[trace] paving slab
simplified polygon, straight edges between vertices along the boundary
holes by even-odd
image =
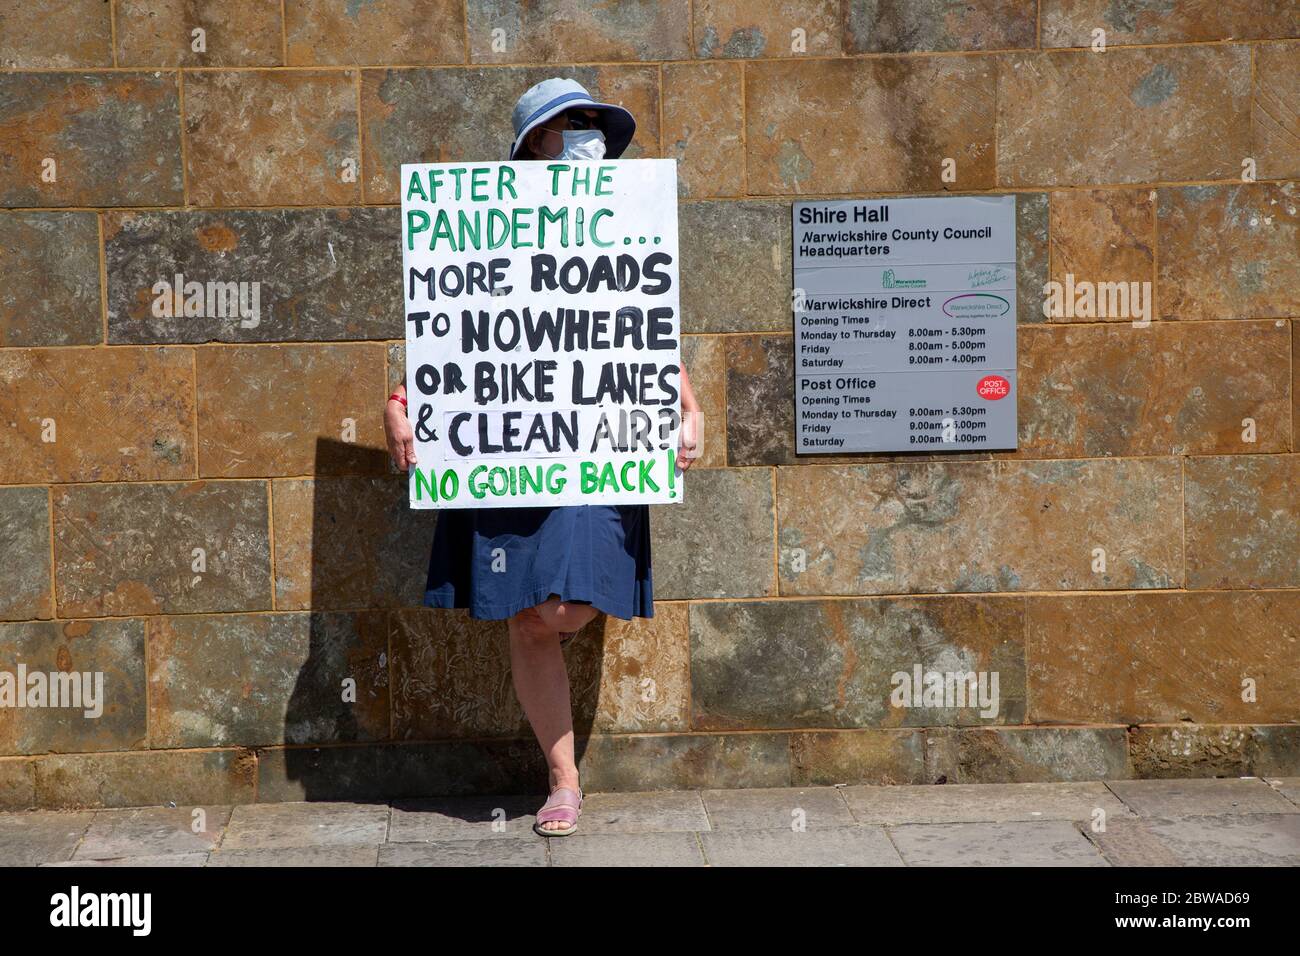
[[[499,796],[487,797],[428,798],[393,802],[387,842],[397,843],[502,838],[537,838],[532,829],[536,811],[545,800],[541,797]]]
[[[0,815],[0,866],[33,866],[48,862],[66,861],[71,858],[80,839],[93,821],[94,811],[20,811]]]
[[[222,849],[208,855],[207,867],[373,867],[377,865],[378,845],[344,844],[250,849]]]
[[[714,831],[700,834],[707,862],[714,866],[903,866],[903,860],[882,828],[873,827],[807,829],[800,832],[772,829]]]
[[[581,833],[625,833],[701,831],[710,829],[710,823],[699,791],[651,791],[647,792],[617,792],[597,793],[585,796],[579,824]]]
[[[205,852],[192,852],[190,853],[170,853],[159,855],[129,856],[106,859],[75,859],[68,861],[41,864],[42,867],[203,867],[209,855]]]
[[[494,838],[413,843],[387,843],[379,848],[378,866],[385,867],[440,866],[520,866],[535,867],[547,865],[547,856],[543,838],[533,834],[533,840],[505,840]],[[562,839],[578,839],[576,835]]]
[[[1276,777],[1272,778],[1266,778],[1266,782],[1275,790],[1280,793],[1298,807],[1300,807],[1300,777]]]
[[[1258,813],[1298,813],[1300,809],[1258,777],[1257,778],[1125,780],[1107,781],[1107,786],[1126,804],[1140,816],[1152,818],[1170,818],[1195,815],[1219,816]]]
[[[743,829],[779,829],[792,830],[797,822],[808,829],[852,826],[855,821],[837,788],[784,788],[741,790],[705,790],[702,794],[712,830]]]
[[[894,786],[849,786],[841,791],[856,822],[866,824],[997,822],[1048,820],[1091,821],[1099,808],[1108,819],[1134,817],[1134,813],[1099,781],[1057,783],[908,785]]]
[[[230,818],[233,808],[229,806],[212,807],[155,807],[98,811],[73,856],[73,860],[85,860],[151,856],[173,853],[207,853],[220,842],[222,832]],[[196,808],[203,811],[201,818],[195,815]],[[203,827],[198,833],[193,830],[199,823]]]
[[[588,834],[580,832],[567,837],[549,838],[552,866],[624,866],[647,867],[680,866],[703,866],[705,862],[695,833],[606,833]]]
[[[385,804],[289,802],[243,805],[234,808],[221,849],[267,849],[323,845],[378,844],[385,841],[390,810]]]
[[[1172,849],[1158,838],[1152,831],[1148,819],[1130,818],[1116,821],[1108,821],[1104,831],[1095,831],[1090,828],[1081,828],[1087,838],[1097,847],[1112,866],[1131,867],[1182,866],[1182,862]]]
[[[1107,861],[1070,821],[1043,821],[1039,822],[996,822],[904,825],[892,828],[888,832],[906,864],[912,866],[1105,866]]]
[[[1168,848],[1180,864],[1187,866],[1300,866],[1300,815],[1289,813],[1186,817],[1177,819],[1155,819],[1142,821],[1156,841]]]

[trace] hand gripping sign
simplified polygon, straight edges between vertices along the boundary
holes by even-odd
[[[409,473],[409,500],[412,508],[518,507],[556,505],[664,503],[682,501],[683,482],[676,466],[680,426],[680,313],[675,160],[634,160],[402,165],[402,229],[408,407],[418,463]]]

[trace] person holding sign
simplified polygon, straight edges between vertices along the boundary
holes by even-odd
[[[535,829],[544,836],[565,836],[575,831],[583,800],[575,758],[569,683],[561,647],[600,612],[623,619],[654,616],[648,504],[584,504],[549,507],[492,507],[482,491],[469,506],[450,506],[438,514],[424,604],[442,608],[467,608],[474,619],[507,620],[513,685],[550,767],[550,797],[538,813]],[[575,370],[569,394],[585,399],[590,388],[598,397],[609,375],[579,377],[585,365],[619,372],[618,388],[636,404],[661,405],[660,414],[675,414],[671,407],[680,396],[680,449],[654,453],[654,468],[685,471],[698,452],[699,407],[684,367],[676,364],[679,345],[672,308],[619,308],[616,322],[596,324],[597,312],[555,309],[553,331],[565,319],[571,334],[580,313],[592,330],[568,358]],[[416,460],[416,442],[435,441],[438,433],[473,465],[495,455],[509,458],[505,443],[520,433],[508,393],[536,399],[556,365],[555,352],[539,352],[544,333],[511,348],[475,332],[473,310],[466,310],[460,338],[482,354],[492,348],[515,361],[497,380],[474,381],[501,410],[471,412],[448,410],[430,423],[408,420],[406,385],[395,390],[384,415],[389,452],[399,470],[411,470],[416,493],[443,494],[443,490]],[[637,124],[628,110],[596,101],[575,80],[552,78],[531,87],[514,107],[509,162],[542,161],[554,174],[595,175],[568,162],[616,160],[630,144]],[[498,195],[523,175],[509,165],[474,169],[464,166],[427,168],[426,188],[414,170],[406,198],[417,192],[421,203],[409,213],[422,241],[463,253],[451,234],[452,213],[465,229],[471,215],[440,201],[433,189],[460,190],[462,178],[473,188],[476,174],[497,175]],[[459,367],[425,362],[410,381],[439,401],[444,394],[425,386],[436,375],[445,391],[448,373],[461,378]],[[533,414],[534,422],[556,420],[556,436],[537,423],[524,437],[556,455],[564,416]],[[628,342],[668,351],[645,353],[659,362],[615,363],[607,361],[612,349],[632,349]],[[645,296],[663,291],[647,269],[628,287],[620,274],[618,293]],[[649,462],[627,462],[619,471],[625,493],[630,478],[654,485]],[[542,213],[521,203],[496,218],[515,225],[525,213]],[[481,284],[499,281],[488,272],[490,266],[466,261],[466,275],[477,265]],[[670,265],[675,280],[674,256],[658,250],[643,261]],[[426,256],[416,272],[421,278],[434,273]],[[574,409],[573,416],[600,411],[593,396],[586,410]],[[512,476],[493,495],[514,494]],[[479,467],[468,474],[492,471],[513,475],[512,469]],[[431,324],[430,312],[408,314],[408,318]],[[459,479],[443,462],[433,462],[427,471],[438,469]],[[594,245],[598,230],[594,217],[586,223]],[[533,291],[551,277],[538,278],[534,259]],[[453,337],[444,327],[438,343]],[[404,253],[415,255],[410,237]],[[526,378],[519,369],[536,365]],[[623,264],[637,261],[624,253]],[[635,410],[648,423],[649,413]]]

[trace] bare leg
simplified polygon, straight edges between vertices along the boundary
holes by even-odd
[[[508,620],[512,676],[516,693],[548,762],[551,788],[562,787],[578,790],[579,778],[575,760],[569,683],[559,640],[559,632],[576,630],[596,616],[596,610],[588,605],[563,604],[556,597],[540,605],[523,611]],[[542,824],[544,829],[561,828],[559,823]]]

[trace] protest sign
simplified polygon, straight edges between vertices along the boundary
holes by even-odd
[[[406,382],[418,464],[409,473],[409,501],[412,508],[461,508],[681,502],[684,488],[676,464],[680,426],[680,325],[676,166],[672,159],[402,165],[403,292],[406,318]]]

